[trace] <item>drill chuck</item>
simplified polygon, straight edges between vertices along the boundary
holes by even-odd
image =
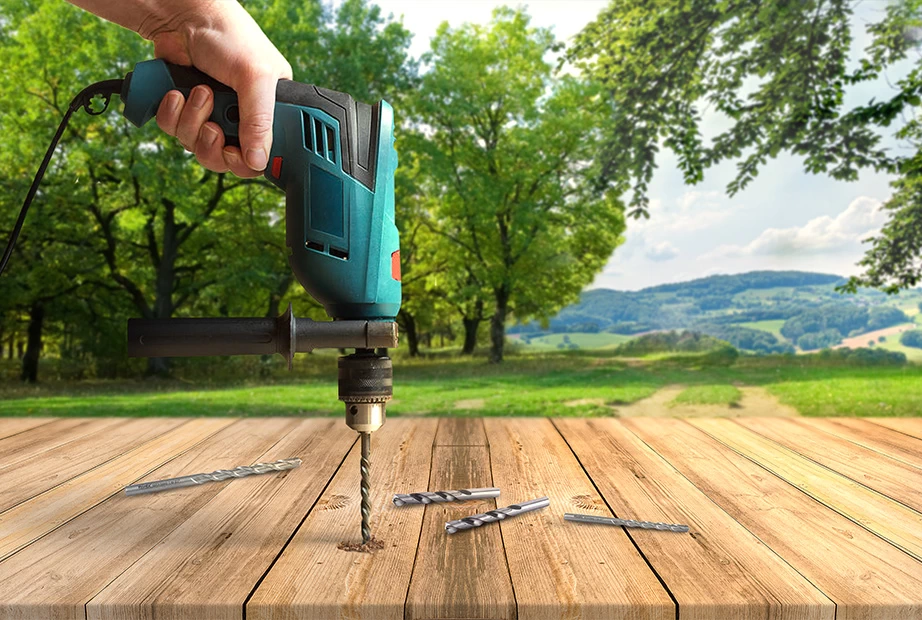
[[[376,431],[384,424],[386,413],[386,403],[392,398],[393,370],[391,359],[386,356],[380,356],[368,351],[359,350],[355,354],[338,358],[339,399],[344,402],[346,409],[346,423],[355,430],[364,433]]]

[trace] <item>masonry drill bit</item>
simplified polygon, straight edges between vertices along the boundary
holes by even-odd
[[[494,498],[500,496],[500,488],[491,488],[463,489],[458,490],[448,491],[423,492],[404,494],[395,494],[393,498],[394,505],[399,507],[408,504],[423,504],[438,503],[458,501],[467,501],[479,499]]]
[[[289,470],[297,467],[302,463],[300,458],[290,458],[268,463],[257,463],[251,466],[242,466],[229,470],[219,470],[209,473],[204,473],[184,476],[162,480],[134,484],[125,488],[126,495],[137,495],[193,486],[209,482],[214,482],[234,478],[240,478],[253,475]]]
[[[690,527],[686,525],[632,520],[571,513],[565,513],[564,518],[565,520],[577,522],[602,524],[635,528],[679,532],[688,532]]]
[[[363,544],[367,544],[371,538],[369,521],[370,519],[370,454],[371,432],[360,432],[361,440],[361,460],[360,464],[361,474],[361,531]]]
[[[516,504],[510,506],[489,511],[485,513],[446,522],[445,528],[448,534],[452,534],[462,530],[479,527],[485,524],[500,521],[507,518],[517,516],[524,513],[544,508],[549,506],[549,497],[543,497],[522,503]]]

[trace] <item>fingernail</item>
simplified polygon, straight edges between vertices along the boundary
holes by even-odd
[[[170,111],[174,112],[178,110],[182,104],[184,100],[181,94],[177,92],[172,92],[168,94],[168,98],[167,105]]]
[[[192,91],[191,101],[190,102],[194,108],[199,109],[203,107],[207,101],[208,97],[208,94],[205,88],[201,87],[195,87]]]
[[[208,125],[203,125],[202,131],[200,139],[205,146],[209,146],[213,145],[216,140],[218,136],[218,132],[212,126]]]
[[[248,149],[246,155],[246,161],[248,166],[252,169],[258,171],[264,170],[266,168],[268,161],[268,156],[264,149]]]
[[[225,161],[229,166],[236,166],[239,162],[239,156],[234,150],[226,149],[222,151],[223,153]]]

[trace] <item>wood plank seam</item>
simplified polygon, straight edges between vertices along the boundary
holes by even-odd
[[[412,582],[412,577],[415,572],[420,552],[420,544],[423,534],[423,528],[420,527],[413,562],[410,573],[411,577],[408,581],[404,601],[404,610],[403,615],[406,620],[409,606],[409,600]],[[443,418],[439,418],[436,429],[433,435],[433,441],[430,447],[430,454],[429,469],[426,475],[426,480],[430,480],[432,475],[432,468],[435,457],[435,451],[438,444],[439,432],[444,420]],[[423,510],[423,518],[421,523],[425,523],[425,511],[429,508],[426,505]],[[414,492],[414,490],[407,490],[406,492]]]
[[[839,514],[875,536],[898,549],[910,557],[918,561],[922,561],[922,559],[903,547],[870,528],[854,517],[818,499],[805,490],[789,481],[752,458],[700,427],[696,426],[710,437],[742,457],[757,465],[773,476],[784,482],[818,503]],[[831,469],[795,453],[802,458],[848,480],[853,481]],[[872,489],[865,487],[870,492],[892,501],[896,501]],[[917,512],[899,502],[895,502],[912,512]],[[780,444],[776,444],[783,449],[788,449]],[[752,432],[748,429],[739,425],[742,429]],[[763,439],[775,443],[770,440],[759,435]],[[864,485],[856,483],[863,487]]]
[[[176,431],[189,422],[188,421],[164,430],[163,432],[149,438],[149,440],[125,450],[114,454],[109,458],[98,463],[94,466],[70,477],[61,480],[56,484],[47,488],[40,492],[25,498],[4,508],[0,511],[0,515],[15,508],[21,504],[29,501],[43,494],[50,492],[76,478],[103,466],[116,459],[124,455],[125,453],[138,448],[149,442],[154,441],[171,432]],[[99,504],[99,505],[108,500],[108,498]]]
[[[122,491],[119,490],[107,496],[102,500],[87,507],[78,513],[73,514],[68,520],[61,523],[38,536],[25,545],[3,556],[0,560],[4,561],[26,549],[33,544],[75,519],[103,504]],[[133,482],[141,479],[145,476],[189,451],[219,432],[224,429],[218,429],[178,453],[172,455],[167,459],[157,464],[147,471],[135,478]],[[124,455],[125,453],[89,469],[80,475],[84,475],[97,469]],[[26,501],[30,501],[53,490],[75,479],[76,477],[57,486],[40,493]],[[172,429],[165,434],[176,432],[184,426],[192,422],[190,421]],[[151,440],[132,449],[136,450],[158,439],[153,437]],[[240,422],[238,420],[223,428],[229,427]],[[4,514],[16,507],[12,507],[0,514]]]
[[[18,435],[54,422],[57,419],[53,418],[43,418],[43,421],[33,426],[28,426],[12,433],[8,434],[3,434],[4,431],[0,430],[0,439],[4,439]],[[8,421],[11,418],[7,418]]]
[[[871,418],[864,418],[869,422],[890,430],[894,431],[913,438],[918,439],[922,439],[922,433],[917,434],[909,433],[902,429],[891,426],[886,424],[882,421]]]
[[[680,613],[679,602],[662,577],[656,570],[648,558],[632,535],[629,528],[622,528],[632,544],[672,601],[675,607],[675,620],[680,620]],[[613,516],[618,517],[617,513],[613,508],[586,468],[579,456],[558,426],[555,418],[549,418],[557,432],[573,455],[577,462],[597,493]]]
[[[497,525],[500,531],[500,540],[502,544],[503,557],[505,562],[506,568],[509,575],[509,581],[511,588],[515,614],[515,618],[519,618],[519,607],[515,589],[515,584],[506,549],[506,545],[502,529],[498,523]],[[495,478],[493,472],[492,452],[483,418],[480,418],[480,423],[482,427],[486,443],[488,459],[488,470],[490,473],[490,485],[495,487]]]
[[[884,448],[878,447],[874,441],[862,440],[847,432],[854,429],[848,428],[842,430],[825,426],[819,426],[814,418],[809,420],[797,420],[798,425],[804,426],[842,440],[846,441],[894,460],[900,462],[918,469],[922,469],[922,464],[897,455],[887,453]],[[878,424],[874,426],[886,432],[893,432],[903,436],[918,440],[918,438],[912,436]],[[822,420],[819,422],[836,424],[836,420],[834,418],[827,420]],[[870,422],[865,417],[858,420]]]
[[[742,424],[737,419],[731,419],[733,423],[741,428],[758,436],[763,439],[779,446],[783,449],[791,452],[806,461],[854,483],[866,490],[889,500],[922,517],[922,512],[920,512],[914,507],[897,498],[893,497],[870,486],[852,476],[836,470],[804,454],[798,449],[788,446]],[[814,500],[826,505],[824,502],[813,498]],[[854,518],[848,517],[853,521],[857,522]],[[806,492],[801,489],[797,487],[802,492]],[[922,561],[922,558],[915,558]]]
[[[250,593],[246,596],[242,606],[242,620],[246,620],[246,609],[248,604],[256,592],[267,576],[275,566],[281,556],[291,543],[326,492],[336,475],[340,470],[354,448],[359,436],[357,436],[348,450],[346,450],[339,464],[335,469],[299,523],[279,550],[275,557],[250,590]]]

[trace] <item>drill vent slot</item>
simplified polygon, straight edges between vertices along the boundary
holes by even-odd
[[[319,156],[324,158],[332,163],[336,163],[336,134],[334,128],[313,117],[306,112],[302,112],[303,120],[303,136],[305,149],[314,153]]]
[[[309,249],[320,252],[324,252],[324,245],[313,241],[307,241],[305,246]]]
[[[344,260],[348,260],[348,252],[331,246],[329,249],[329,253],[330,255]]]

